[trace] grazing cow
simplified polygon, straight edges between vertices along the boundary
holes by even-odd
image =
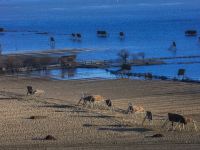
[[[106,99],[108,100],[105,100],[106,104],[108,107],[112,107],[112,101],[110,99]]]
[[[133,106],[130,102],[128,105],[127,113],[143,113],[145,111],[143,107],[141,106]]]
[[[127,111],[128,115],[129,113],[133,113],[134,112],[133,108],[132,103],[130,103],[129,102]]]
[[[153,124],[153,115],[151,111],[146,111],[146,114],[142,123],[142,126],[147,118],[148,122],[149,120],[149,125],[152,121]]]
[[[171,121],[173,125],[173,122],[179,122],[177,123],[187,124],[186,119],[185,120],[184,116],[178,114],[168,113],[168,117],[169,121]]]
[[[113,106],[112,105],[112,101],[110,99],[106,99],[100,95],[87,95],[89,96],[85,96],[81,97],[81,98],[78,103],[77,105],[79,105],[81,101],[83,101],[83,105],[86,105],[88,103],[93,104],[104,103],[109,107]]]
[[[27,95],[35,95],[39,96],[45,93],[43,90],[38,90],[40,89],[33,90],[32,86],[27,86]]]
[[[182,125],[183,130],[186,124],[187,125],[189,123],[193,123],[194,126],[196,131],[197,131],[197,127],[195,122],[192,118],[188,118],[182,115],[173,113],[168,113],[168,118],[164,124],[163,123],[163,127],[170,121],[172,124],[172,128],[174,131],[177,126],[174,127],[174,123],[177,123],[177,125]]]
[[[33,95],[36,91],[37,90],[33,90],[32,86],[27,86],[27,95]]]

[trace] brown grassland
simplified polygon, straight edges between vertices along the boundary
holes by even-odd
[[[81,80],[61,81],[37,78],[15,77],[10,77],[2,76],[0,79],[0,149],[46,149],[103,149],[155,149],[200,149],[200,84],[168,81],[152,81],[148,80],[144,81],[124,79],[112,80]],[[170,126],[170,123],[166,128],[161,128],[167,116],[167,112],[177,113],[191,117],[196,120],[199,131],[196,132],[191,124],[187,125],[185,130],[180,131],[178,127],[175,131],[167,130]],[[82,92],[101,95],[112,100],[113,106],[112,110],[106,108],[101,106],[91,107],[75,106],[80,98]],[[143,126],[141,124],[145,114],[128,114],[122,113],[127,109],[129,101],[134,105],[143,106],[145,110],[153,111],[153,124],[149,125],[147,121]],[[33,86],[33,88],[45,91],[43,95],[36,95],[26,96],[26,88],[27,84]],[[56,140],[45,140],[46,135],[52,135]],[[153,138],[152,135],[160,133],[164,137]]]

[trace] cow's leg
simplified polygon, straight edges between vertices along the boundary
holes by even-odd
[[[98,104],[94,102],[90,102],[92,103],[92,108],[97,108],[97,106]]]
[[[180,124],[180,122],[178,122],[173,129],[174,130],[176,130],[177,126],[181,125]]]
[[[83,99],[80,99],[77,104],[78,106],[82,100]]]
[[[147,116],[145,116],[142,122],[142,126],[147,118]]]
[[[152,120],[148,119],[149,125],[151,125],[151,121]]]
[[[198,131],[197,125],[196,124],[194,120],[193,119],[193,124],[196,132],[197,131]]]
[[[83,106],[86,107],[87,107],[87,100],[84,99],[83,102]]]
[[[166,120],[162,126],[161,128],[163,128],[168,124],[169,120],[167,118]]]
[[[180,123],[182,124],[178,124],[180,125],[178,126],[180,131],[182,131],[183,127],[183,123]]]
[[[185,130],[185,124],[182,124],[183,130]]]
[[[171,126],[172,132],[174,129],[174,123],[175,122],[171,121]],[[169,132],[170,128],[170,126],[168,129]]]
[[[171,124],[172,126],[172,131],[174,128],[174,122],[172,120]]]
[[[153,125],[153,118],[151,121],[151,125]]]

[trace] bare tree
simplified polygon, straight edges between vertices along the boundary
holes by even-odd
[[[128,63],[128,59],[130,55],[128,51],[124,49],[122,50],[118,53],[119,58],[121,62],[121,69],[124,70],[130,70],[131,69],[131,65]]]
[[[126,50],[125,49],[121,50],[118,54],[118,55],[121,61],[122,65],[125,64],[127,64],[129,56],[130,56],[129,52]]]

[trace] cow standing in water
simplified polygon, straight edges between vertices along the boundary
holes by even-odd
[[[82,37],[81,33],[72,33],[71,36],[73,41],[78,42],[80,42],[82,38]]]
[[[122,41],[125,37],[125,33],[123,32],[119,32],[119,36]]]
[[[49,41],[50,39],[50,48],[53,49],[55,48],[55,41],[54,37],[50,37]]]
[[[174,40],[168,50],[171,51],[176,51],[177,50],[177,46],[175,41]]]

